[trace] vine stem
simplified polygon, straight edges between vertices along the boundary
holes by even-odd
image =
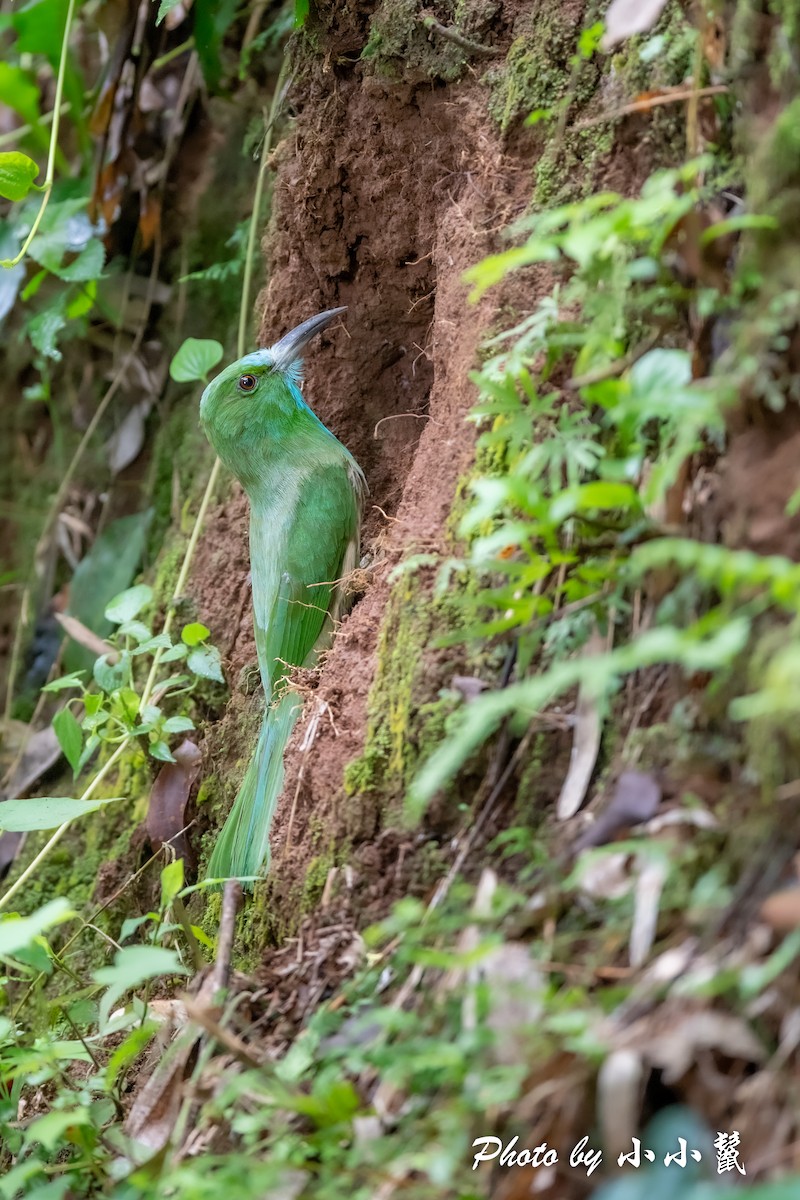
[[[57,78],[45,180],[42,186],[44,192],[39,210],[18,254],[12,259],[2,261],[2,267],[9,268],[16,266],[25,256],[38,230],[48,204],[54,178],[58,144],[58,140],[69,40],[74,13],[76,0],[69,0],[63,37]]]

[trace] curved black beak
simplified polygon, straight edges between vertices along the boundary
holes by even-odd
[[[301,358],[304,350],[309,341],[333,322],[335,318],[347,311],[347,306],[342,306],[321,313],[308,319],[285,335],[269,349],[276,370],[284,370]]]

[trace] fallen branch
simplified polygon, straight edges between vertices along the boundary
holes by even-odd
[[[451,42],[466,52],[486,57],[495,57],[503,52],[498,48],[486,46],[475,42],[461,34],[455,27],[442,25],[431,12],[424,10],[418,16],[418,20],[430,31]]]

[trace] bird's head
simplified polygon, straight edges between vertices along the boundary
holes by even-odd
[[[208,436],[221,458],[241,477],[238,465],[246,445],[262,439],[280,440],[291,433],[293,425],[301,413],[309,413],[297,386],[302,376],[303,353],[309,341],[328,326],[335,318],[346,311],[346,307],[338,307],[310,318],[285,335],[270,348],[257,351],[238,360],[224,369],[204,390],[200,403],[200,418]]]

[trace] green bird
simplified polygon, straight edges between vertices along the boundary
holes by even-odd
[[[255,638],[266,703],[259,739],[231,811],[217,841],[208,866],[208,877],[259,876],[268,868],[270,827],[282,785],[284,749],[301,709],[301,700],[286,680],[291,669],[309,664],[331,635],[333,625],[344,607],[343,581],[359,562],[359,527],[366,486],[364,475],[352,455],[314,414],[301,395],[302,356],[307,343],[346,309],[338,307],[308,319],[269,348],[247,355],[223,370],[206,388],[200,402],[201,425],[218,456],[241,482],[250,500],[250,548]]]

